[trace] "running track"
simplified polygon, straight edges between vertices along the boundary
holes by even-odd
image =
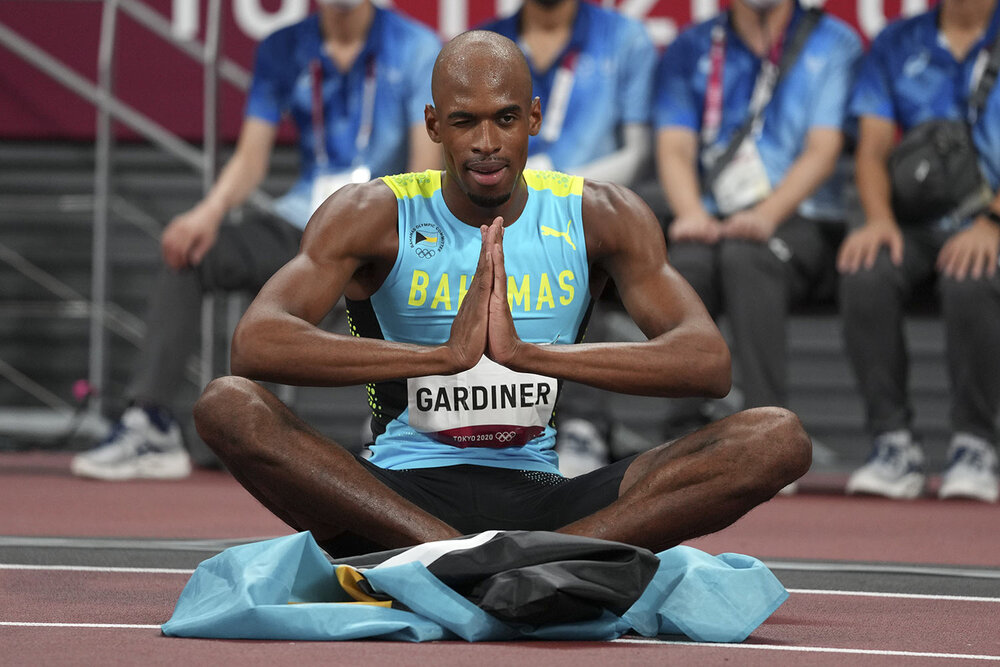
[[[582,667],[593,665],[859,665],[1000,664],[1000,507],[970,502],[900,501],[843,497],[838,478],[807,477],[801,495],[773,500],[724,531],[690,543],[710,553],[734,551],[756,555],[768,563],[791,592],[791,598],[743,644],[722,646],[694,644],[667,637],[650,640],[631,636],[615,642],[435,643],[356,642],[338,643],[192,640],[162,637],[158,628],[170,615],[179,593],[197,563],[231,544],[290,532],[257,504],[226,473],[201,471],[179,483],[132,482],[108,484],[75,479],[68,474],[68,456],[63,454],[0,454],[0,665],[150,664],[389,665],[479,666],[521,664]]]

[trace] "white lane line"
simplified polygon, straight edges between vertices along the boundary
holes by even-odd
[[[768,559],[763,559],[764,564],[773,570],[832,573],[839,572],[862,574],[880,573],[885,574],[932,576],[969,578],[1000,579],[1000,568],[983,568],[959,566],[877,563],[864,563],[809,561],[787,561]]]
[[[109,629],[160,629],[162,625],[126,624],[98,623],[63,623],[41,622],[24,622],[0,621],[0,626],[15,627],[32,627],[55,628],[86,628]]]
[[[788,593],[814,595],[831,595],[865,597],[891,598],[898,599],[919,599],[970,602],[1000,602],[1000,598],[990,597],[935,594],[922,594],[879,592],[831,590],[817,589],[788,589]]]
[[[755,644],[743,644],[679,641],[664,641],[653,639],[620,638],[612,641],[618,643],[630,643],[634,644],[686,646],[785,651],[809,653],[836,653],[841,654],[937,658],[954,660],[958,659],[973,660],[988,660],[995,661],[1000,660],[1000,655],[963,654],[872,649],[858,649],[808,646],[794,646]]]
[[[742,644],[659,640],[654,638],[648,639],[620,638],[611,641],[617,643],[643,644],[649,646],[677,646],[786,651],[805,653],[829,653],[840,654],[935,658],[954,660],[1000,660],[1000,655],[961,654],[951,653],[904,651],[873,649],[858,649],[806,646],[785,646],[758,644]],[[116,629],[132,629],[155,630],[161,629],[161,625],[131,624],[11,622],[0,621],[0,626],[13,627],[64,628]]]

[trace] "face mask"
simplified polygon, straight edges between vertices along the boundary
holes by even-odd
[[[320,6],[332,7],[338,9],[346,10],[355,8],[362,4],[365,0],[316,0]]]
[[[766,11],[772,9],[782,3],[785,0],[741,0],[750,8],[757,11]]]

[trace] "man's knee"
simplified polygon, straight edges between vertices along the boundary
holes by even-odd
[[[756,453],[773,473],[779,488],[800,477],[808,471],[812,461],[812,447],[811,440],[798,417],[792,411],[778,407],[762,407],[746,411],[756,422],[755,429],[759,434]]]
[[[194,423],[199,433],[208,445],[215,449],[230,439],[221,436],[231,435],[231,430],[241,423],[248,423],[249,419],[248,411],[252,405],[259,402],[259,385],[243,377],[228,376],[212,380],[207,386],[193,408]]]
[[[886,251],[881,251],[871,269],[862,268],[853,273],[845,273],[840,276],[839,287],[840,302],[846,314],[856,313],[862,316],[869,312],[878,312],[885,308],[887,300],[902,299],[900,270],[892,264]]]

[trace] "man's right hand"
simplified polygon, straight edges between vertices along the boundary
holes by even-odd
[[[162,252],[165,263],[173,269],[178,270],[198,265],[215,243],[220,225],[225,212],[208,202],[203,201],[193,209],[174,218],[165,229],[161,241]]]
[[[678,242],[698,242],[710,244],[716,244],[721,237],[722,229],[720,221],[706,212],[694,215],[679,216],[673,220],[668,229],[668,236],[671,241]]]
[[[482,237],[481,251],[476,270],[468,291],[460,304],[451,328],[451,334],[447,343],[455,359],[455,372],[466,370],[476,365],[486,351],[489,316],[489,304],[494,280],[491,248],[497,243],[503,228],[503,219],[497,217],[490,226],[483,225],[480,230]]]
[[[854,274],[862,268],[869,270],[873,267],[880,249],[884,245],[889,249],[890,259],[894,265],[898,266],[902,263],[904,239],[898,224],[891,220],[883,221],[867,221],[865,225],[849,234],[838,251],[837,264],[838,272],[846,274]]]

